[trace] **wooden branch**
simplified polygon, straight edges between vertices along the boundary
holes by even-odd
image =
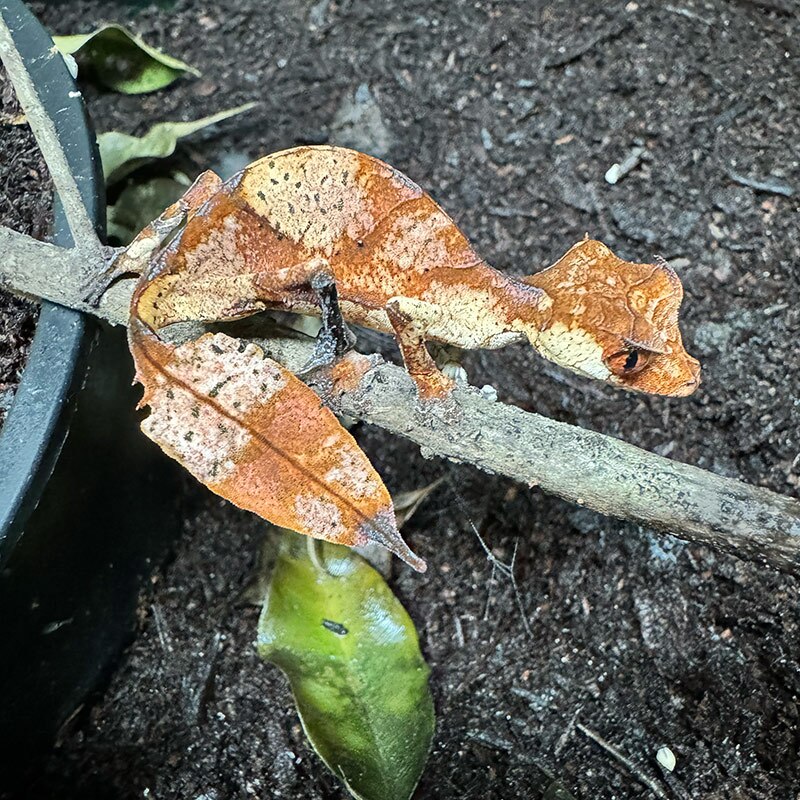
[[[45,109],[21,56],[15,45],[8,26],[0,13],[0,56],[16,93],[17,98],[36,139],[63,207],[75,246],[89,262],[99,259],[102,245],[96,234],[94,226],[86,210],[75,180],[70,170],[53,122]],[[54,46],[47,57],[62,58]]]
[[[379,426],[418,443],[425,455],[439,455],[504,475],[608,515],[637,522],[789,572],[800,574],[800,503],[790,498],[664,458],[613,438],[489,400],[472,388],[457,388],[450,414],[419,413],[415,386],[405,371],[376,358],[375,366],[365,374],[357,387],[330,401],[335,410]],[[121,281],[103,300],[98,312],[81,301],[83,262],[74,252],[47,245],[5,229],[0,229],[0,274],[16,292],[37,295],[101,317],[114,324],[125,324],[134,280]],[[282,335],[259,341],[268,354],[294,371],[307,360],[314,344],[307,337]],[[321,384],[314,387],[325,397],[327,387]]]
[[[103,248],[99,249],[99,258],[88,259],[78,248],[68,249],[34,239],[0,225],[0,281],[16,293],[45,299],[101,318],[114,325],[126,325],[131,295],[135,280],[121,281],[103,296],[99,309],[92,308],[85,300],[87,275],[97,275],[104,269]]]

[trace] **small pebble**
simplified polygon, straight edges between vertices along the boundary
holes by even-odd
[[[668,772],[673,772],[676,765],[676,758],[672,750],[666,746],[661,746],[656,753],[656,758],[659,764]]]
[[[626,175],[639,165],[646,150],[643,145],[636,145],[630,151],[621,163],[615,163],[609,168],[605,174],[605,179],[607,183],[614,185]]]
[[[618,163],[614,163],[607,171],[604,176],[607,183],[613,185],[617,183],[620,177],[621,169],[621,165]]]
[[[496,389],[491,385],[484,385],[480,391],[483,397],[491,402],[496,402],[498,398],[498,394]]]

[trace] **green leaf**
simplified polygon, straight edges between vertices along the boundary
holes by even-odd
[[[166,87],[182,75],[189,74],[196,76],[201,74],[197,69],[150,46],[120,25],[109,24],[87,34],[54,36],[53,41],[62,53],[75,56],[80,66],[98,83],[113,90],[127,94],[138,94],[150,92]]]
[[[288,676],[306,735],[327,766],[343,781],[352,795],[363,800],[409,800],[426,762],[436,722],[428,683],[429,669],[420,653],[417,635],[412,620],[378,573],[350,549],[309,539],[284,531],[259,622],[258,651],[262,658],[279,666]]]
[[[116,131],[103,133],[98,136],[98,140],[104,175],[107,185],[113,184],[143,165],[156,159],[170,156],[174,153],[178,141],[203,129],[235,115],[243,113],[258,105],[251,102],[198,120],[186,122],[164,122],[155,124],[145,135],[139,137]]]
[[[108,237],[116,239],[118,244],[127,245],[148,224],[162,213],[166,207],[173,203],[183,195],[190,184],[188,178],[179,172],[173,177],[157,177],[140,184],[131,184],[121,192],[115,205],[107,207],[107,227]]]
[[[575,800],[574,796],[565,789],[562,784],[557,781],[553,783],[552,782],[543,795],[542,800]]]

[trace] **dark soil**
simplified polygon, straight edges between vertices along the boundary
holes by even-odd
[[[0,66],[0,224],[40,239],[45,237],[51,225],[51,186],[46,166],[30,129],[26,124],[12,124],[22,114],[4,70]],[[29,347],[35,330],[38,308],[34,303],[13,296],[0,288],[0,428],[3,423],[26,362]]]
[[[131,130],[165,118],[191,118],[256,98],[260,109],[187,153],[194,170],[248,159],[302,142],[351,141],[354,133],[331,130],[341,104],[366,82],[379,109],[367,121],[390,161],[434,193],[490,262],[514,272],[531,272],[555,260],[588,230],[628,259],[671,258],[687,287],[683,319],[687,348],[704,362],[704,385],[683,401],[628,395],[566,375],[523,348],[470,356],[467,366],[472,382],[495,384],[503,399],[795,497],[800,483],[800,211],[799,8],[790,0],[643,0],[629,3],[417,2],[180,2],[171,10],[151,8],[134,15],[103,2],[37,5],[58,32],[87,30],[103,19],[125,20],[149,40],[203,68],[204,76],[148,98],[92,97],[97,127]],[[800,792],[800,583],[794,578],[600,516],[470,468],[425,461],[409,443],[360,426],[356,434],[393,491],[418,487],[443,472],[449,476],[404,532],[431,567],[424,577],[396,564],[392,584],[417,623],[432,677],[439,724],[418,798],[538,798],[551,775],[584,800],[654,797],[644,778],[672,800],[788,800]],[[259,522],[187,482],[185,536],[172,564],[157,575],[142,602],[140,632],[107,690],[68,725],[30,797],[340,798],[346,796],[305,743],[284,677],[254,655],[256,611],[237,600],[250,581],[264,527]],[[532,636],[527,634],[509,582],[494,573],[470,527],[474,524],[500,560],[516,555],[515,576]],[[604,172],[641,142],[647,149],[642,163],[612,187]],[[670,776],[654,760],[660,745],[672,748],[678,765]],[[602,736],[629,759],[638,777],[585,733]],[[213,689],[204,704],[196,701],[209,673]]]

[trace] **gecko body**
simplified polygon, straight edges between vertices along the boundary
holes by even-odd
[[[156,329],[165,321],[235,319],[267,308],[319,314],[319,297],[312,287],[321,275],[335,285],[342,314],[348,322],[396,335],[407,368],[425,397],[443,396],[453,385],[436,367],[424,343],[432,341],[467,349],[499,347],[525,339],[544,357],[583,375],[635,390],[675,396],[690,394],[699,384],[699,363],[684,350],[678,325],[678,311],[683,295],[679,278],[665,263],[639,264],[620,260],[604,244],[586,238],[551,267],[527,277],[513,277],[493,268],[479,256],[449,216],[423,190],[391,166],[363,154],[335,146],[299,147],[260,159],[223,184],[213,173],[205,173],[193,188],[196,196],[183,227],[152,261],[135,303]]]
[[[334,147],[301,147],[263,158],[225,182],[208,171],[114,258],[107,273],[93,287],[96,302],[116,277],[133,272],[141,275],[131,300],[128,339],[143,397],[138,405],[150,408],[141,429],[215,493],[285,528],[348,545],[377,541],[421,571],[425,566],[400,537],[389,492],[353,438],[306,384],[253,343],[212,332],[176,344],[158,330],[182,321],[221,322],[272,309],[322,316],[322,324],[308,369],[331,364],[353,344],[347,322],[394,334],[423,401],[445,401],[454,383],[439,371],[426,346],[429,341],[462,348],[495,348],[524,339],[543,356],[582,375],[639,391],[678,396],[691,393],[699,383],[699,364],[684,350],[677,321],[683,286],[666,263],[640,264],[620,260],[602,243],[585,238],[549,268],[525,277],[510,276],[487,265],[444,211],[419,187],[393,168],[361,153]],[[331,374],[345,381],[358,359],[340,360]]]

